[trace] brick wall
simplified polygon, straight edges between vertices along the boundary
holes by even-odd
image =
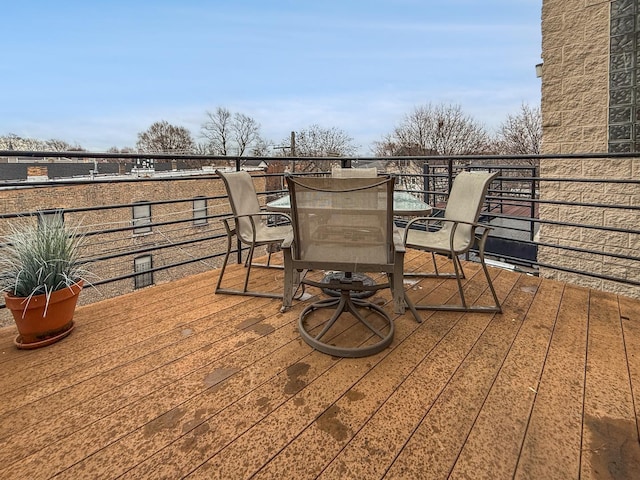
[[[132,207],[106,208],[142,201],[161,201],[186,199],[186,202],[152,206],[152,222],[170,222],[183,219],[193,220],[193,199],[200,196],[212,197],[226,195],[222,180],[215,179],[203,179],[57,186],[40,188],[0,189],[0,213],[26,213],[44,209],[70,208],[103,206],[102,210],[87,212],[65,212],[65,222],[71,226],[80,225],[80,231],[98,231],[132,226]],[[210,218],[207,225],[195,226],[191,221],[179,224],[154,226],[150,233],[134,235],[131,230],[86,236],[84,249],[88,257],[100,256],[147,247],[166,247],[151,252],[154,268],[218,252],[224,252],[226,248],[226,239],[211,240],[191,245],[176,246],[175,243],[223,233],[224,229],[220,220]],[[134,279],[130,278],[99,286],[95,289],[86,288],[79,299],[80,305],[134,291]],[[179,267],[154,273],[154,284],[165,283],[193,274],[219,267],[222,262],[221,258],[192,263]],[[120,258],[100,261],[91,265],[91,270],[102,280],[132,273],[134,258],[139,255],[131,254]],[[227,200],[223,198],[218,200],[209,199],[207,203],[208,215],[229,214],[230,210]],[[16,219],[0,220],[0,237],[6,233],[8,223],[34,221],[30,218]],[[257,191],[264,191],[264,177],[254,178]],[[7,312],[2,310],[0,316]]]

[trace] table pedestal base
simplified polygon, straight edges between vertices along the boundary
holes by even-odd
[[[329,283],[333,280],[340,280],[344,278],[350,278],[354,281],[361,281],[366,286],[371,286],[376,285],[376,282],[371,278],[364,274],[347,272],[332,272],[326,275],[325,275],[321,282],[324,283]],[[352,291],[350,297],[360,299],[370,297],[374,295],[375,291]],[[326,295],[334,297],[341,297],[341,291],[329,288],[323,288],[322,290]]]

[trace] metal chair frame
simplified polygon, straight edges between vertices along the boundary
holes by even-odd
[[[433,305],[417,304],[413,305],[408,301],[410,307],[420,310],[432,310],[474,312],[503,312],[485,262],[485,248],[487,239],[492,228],[488,225],[478,222],[488,189],[491,183],[497,176],[499,172],[462,172],[456,178],[445,211],[445,217],[417,217],[407,223],[404,233],[404,242],[406,247],[431,252],[435,273],[409,272],[404,275],[408,277],[445,278],[455,278],[461,303],[457,305]],[[480,305],[470,305],[465,296],[462,281],[466,276],[459,256],[465,255],[476,243],[478,247],[478,257],[485,277],[493,299],[493,305],[486,306]],[[437,223],[448,232],[448,246],[437,242],[429,243],[431,222]],[[469,191],[473,191],[472,196],[476,197],[475,202],[468,205],[464,215],[474,220],[470,221],[455,218],[456,213],[449,213],[465,202],[465,196]],[[439,272],[435,256],[437,254],[445,255],[452,260],[454,273],[443,273]],[[414,235],[412,241],[409,237],[411,228],[416,222],[426,222],[426,230],[420,243],[420,235]],[[463,231],[458,235],[462,225],[468,227],[466,235]],[[481,181],[480,185],[473,183]]]
[[[292,306],[293,294],[299,284],[315,286],[322,289],[329,288],[340,292],[340,297],[319,300],[305,308],[300,315],[298,324],[302,339],[315,349],[328,354],[341,357],[360,357],[374,354],[386,348],[393,340],[394,330],[394,322],[382,308],[366,300],[351,297],[351,292],[375,291],[386,288],[391,288],[394,300],[394,312],[402,314],[405,310],[405,301],[403,281],[403,263],[405,250],[400,233],[393,226],[393,189],[395,178],[388,176],[373,178],[358,178],[353,188],[353,179],[324,179],[304,178],[296,179],[289,175],[286,179],[290,190],[292,208],[291,217],[293,228],[293,236],[287,239],[282,245],[285,267],[285,284],[283,304],[283,311]],[[387,260],[385,264],[339,260],[330,258],[318,260],[300,258],[299,253],[305,246],[301,244],[300,223],[297,195],[298,187],[321,192],[329,195],[333,192],[341,193],[359,190],[373,189],[382,185],[386,188],[386,217],[385,221]],[[333,345],[323,338],[344,312],[349,312],[379,339],[373,345],[349,347]],[[336,270],[348,272],[369,272],[386,273],[388,281],[374,285],[366,285],[361,281],[348,278],[336,278],[328,282],[317,282],[305,277],[306,270]],[[312,312],[324,308],[334,308],[333,313],[318,334],[312,334],[305,325],[305,317]],[[384,322],[383,328],[375,328],[360,311],[363,307],[382,318]],[[341,182],[351,186],[341,190],[337,187],[330,190],[323,190],[317,180]]]
[[[291,225],[272,227],[264,227],[262,231],[268,233],[262,239],[257,234],[261,230],[255,222],[264,218],[276,216],[283,217],[290,225],[290,217],[286,214],[260,211],[256,193],[252,178],[248,172],[223,172],[215,170],[224,182],[227,192],[233,215],[222,219],[227,237],[227,247],[220,273],[215,289],[215,293],[241,295],[281,299],[284,298],[282,294],[249,290],[250,275],[252,267],[283,269],[283,266],[271,265],[271,248],[268,252],[267,264],[253,263],[253,258],[256,247],[265,246],[275,244],[279,246],[291,232]],[[246,272],[242,289],[222,288],[223,279],[233,247],[233,238],[238,240],[240,250],[244,244],[249,246],[249,251],[244,264]],[[253,211],[249,213],[239,213],[244,210],[236,196],[241,196],[243,201],[248,202]],[[231,182],[234,178],[241,180],[244,186],[244,191],[235,191]],[[242,227],[245,231],[241,234]],[[245,219],[249,222],[241,222]]]

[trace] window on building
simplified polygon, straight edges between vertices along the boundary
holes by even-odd
[[[193,200],[193,225],[196,226],[205,225],[208,223],[207,214],[207,199],[202,197],[198,197]]]
[[[135,202],[137,203],[133,207],[133,224],[134,228],[133,233],[135,235],[147,233],[151,232],[151,206],[149,202],[145,201]]]
[[[44,224],[48,225],[53,226],[64,224],[64,213],[62,209],[50,209],[46,210],[42,210],[38,211],[37,219],[39,228]]]
[[[134,272],[138,274],[134,278],[134,288],[137,289],[148,286],[153,285],[154,282],[152,269],[152,255],[144,255],[146,256],[141,256],[134,259]]]

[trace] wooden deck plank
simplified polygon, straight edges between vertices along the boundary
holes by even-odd
[[[193,345],[187,350],[190,354],[176,360],[175,351],[167,355],[160,349],[162,362],[155,362],[151,353],[143,357],[142,362],[148,362],[155,366],[148,373],[138,376],[133,380],[122,384],[120,388],[113,389],[97,397],[92,401],[85,400],[82,404],[82,398],[75,399],[84,407],[79,412],[73,403],[69,403],[70,408],[60,420],[65,427],[63,435],[68,433],[68,425],[64,420],[69,420],[70,424],[85,427],[71,433],[77,437],[82,437],[84,430],[96,420],[105,423],[104,419],[98,420],[113,411],[121,415],[134,413],[141,403],[160,388],[166,385],[170,388],[172,380],[184,376],[189,368],[195,368],[217,354],[221,357],[234,351],[235,346],[265,335],[249,329],[226,337],[226,341],[220,341],[218,328],[206,330],[186,340],[201,339],[199,345]],[[38,446],[34,436],[25,431],[21,436],[26,444],[21,446],[34,448]],[[42,438],[44,442],[51,441],[51,437],[47,431],[40,433],[41,429],[37,423],[32,429],[39,433],[35,438]],[[22,455],[26,451],[19,449],[22,443],[12,438],[7,442],[12,447],[7,451],[18,450]],[[222,319],[230,319],[240,324],[246,320],[246,315],[237,317],[226,315]],[[276,300],[270,300],[274,311],[278,310],[280,303]],[[137,364],[125,363],[125,368],[137,369]],[[243,297],[232,297],[244,302],[247,306],[252,304]],[[94,442],[89,448],[98,448],[101,442]],[[160,369],[154,364],[164,362],[166,366]],[[172,345],[170,349],[179,349],[185,345]],[[93,423],[93,435],[98,431]],[[59,431],[59,426],[51,425],[53,429]],[[267,331],[277,328],[273,324]],[[46,415],[46,398],[43,411]],[[232,307],[234,313],[238,311],[237,307]],[[80,395],[88,391],[83,388]],[[248,315],[253,315],[251,309]]]
[[[21,455],[25,455],[56,438],[53,434],[65,435],[80,429],[93,422],[134,402],[157,389],[169,384],[181,371],[178,367],[204,355],[231,353],[243,342],[250,342],[259,335],[249,328],[243,332],[231,332],[226,338],[218,339],[213,344],[211,337],[219,335],[219,330],[204,331],[180,342],[156,351],[147,352],[136,361],[128,362],[104,373],[97,372],[90,381],[83,381],[72,387],[28,405],[16,412],[15,418],[20,419],[21,423],[9,425],[19,433],[11,438],[4,437],[12,448],[3,451],[15,456],[14,449]],[[52,405],[60,408],[60,421],[65,428],[45,423],[50,414]],[[255,314],[255,308],[244,312],[237,307],[232,307],[237,323],[242,323]],[[190,347],[187,351],[195,350],[196,354],[181,357],[180,354],[185,347]],[[208,348],[209,352],[198,355],[198,349]],[[100,388],[103,384],[109,385],[108,389]],[[78,404],[82,405],[81,410],[74,406]],[[42,427],[43,421],[46,428]]]
[[[516,474],[517,479],[543,478],[551,480],[557,479],[578,478],[580,465],[586,348],[589,291],[579,287],[565,286],[548,354],[543,369]]]
[[[217,270],[77,308],[75,332],[65,340],[44,349],[23,352],[13,348],[14,327],[0,330],[0,479],[70,478],[247,478],[431,478],[512,478],[541,478],[631,478],[639,472],[638,411],[640,388],[640,301],[491,268],[504,309],[504,315],[420,311],[425,322],[418,325],[410,314],[393,315],[397,330],[392,346],[379,354],[361,359],[336,359],[312,350],[297,333],[297,318],[302,308],[319,293],[281,314],[280,300],[213,294]],[[457,302],[455,282],[406,279],[407,295],[419,302]],[[467,291],[480,304],[489,293],[476,264],[468,264]],[[254,269],[256,289],[279,289],[282,271]],[[431,270],[431,257],[409,249],[405,257],[406,269]],[[241,285],[245,268],[234,264],[228,272],[230,284]],[[391,312],[389,291],[381,291],[373,298]],[[353,328],[340,335],[364,339]],[[439,257],[441,268],[449,270],[451,263]]]
[[[334,479],[349,478],[381,478],[417,427],[424,416],[455,373],[458,367],[492,318],[492,314],[479,314],[471,315],[452,312],[436,312],[429,317],[407,343],[417,350],[416,367],[403,383],[362,428],[323,473],[321,477]],[[504,299],[512,289],[518,277],[503,271],[494,281],[500,299]],[[448,288],[441,298],[429,298],[430,302],[456,301],[457,290],[453,282],[448,282]],[[476,290],[476,297],[481,291]]]
[[[41,398],[46,398],[45,402],[49,404],[56,401],[53,397],[58,392],[65,396],[71,393],[71,385],[86,386],[94,396],[113,387],[108,375],[102,375],[97,383],[92,381],[99,373],[110,372],[117,383],[126,383],[128,376],[117,367],[125,365],[131,370],[131,366],[136,360],[145,364],[148,370],[154,369],[149,358],[145,358],[151,351],[169,348],[189,347],[190,343],[200,338],[192,336],[192,332],[207,328],[213,317],[209,307],[189,310],[189,314],[199,319],[189,322],[185,319],[182,323],[170,314],[168,316],[172,318],[173,328],[163,331],[149,331],[147,338],[139,342],[135,342],[123,349],[119,349],[112,344],[113,350],[109,352],[103,351],[103,355],[96,354],[96,358],[83,362],[74,355],[75,351],[70,352],[61,345],[56,351],[61,360],[53,363],[52,368],[61,372],[41,379],[36,388],[25,390],[25,394],[13,393],[12,400],[9,404],[14,410],[19,409],[22,405],[29,404],[30,415],[33,415],[33,403]],[[260,307],[261,301],[247,304],[244,297],[231,297],[228,305],[220,303],[220,312],[224,315],[225,307],[242,315],[244,310],[251,311]],[[93,318],[100,307],[81,307],[76,316],[84,318]],[[61,398],[60,405],[84,400],[82,398]],[[70,355],[76,360],[72,363],[64,360]],[[235,333],[235,328],[227,329],[227,335]],[[118,329],[117,325],[113,327],[114,331]],[[225,332],[219,332],[221,338]],[[175,355],[171,357],[172,361],[176,359]],[[139,320],[145,320],[142,315]],[[10,396],[10,391],[4,396]],[[245,303],[238,307],[241,302]]]
[[[195,432],[188,432],[171,445],[135,468],[125,476],[129,478],[145,478],[158,462],[171,464],[170,475],[178,477],[188,473],[193,464],[204,462],[208,458],[200,456],[205,452],[212,456],[216,450],[212,448],[207,449],[191,448],[187,454],[183,445],[198,445],[202,442],[211,445],[211,439],[207,438],[205,433],[196,430]],[[246,414],[246,407],[240,410],[233,406],[217,415],[223,419],[216,418],[208,419],[208,423],[217,427],[207,427],[212,433],[219,432],[218,426],[220,422],[227,424],[234,424],[233,416],[238,415],[239,417],[235,419],[235,424],[239,425],[240,431],[230,431],[228,441],[238,435],[242,434],[250,425],[251,418]],[[313,379],[308,364],[299,362],[281,368],[289,375],[298,375],[294,383],[300,388]],[[259,403],[269,397],[269,403],[274,408],[278,407],[277,395],[272,392],[267,397],[265,392],[256,393],[252,392],[251,397],[257,397],[257,406],[253,404],[252,409],[258,413],[261,417],[255,420],[256,424],[271,411],[267,405]],[[327,361],[330,357],[320,355],[320,359]],[[226,437],[216,437],[217,442],[223,441]],[[302,306],[298,306],[295,313],[296,318]],[[312,359],[317,356],[319,352],[314,352]],[[291,356],[288,360],[293,361],[296,357]],[[294,399],[294,404],[299,401]],[[244,398],[243,402],[249,401]]]
[[[555,282],[542,281],[539,286],[534,284],[520,286],[522,293],[531,296],[530,306],[518,330],[517,335],[495,380],[451,473],[451,478],[512,478],[515,471],[523,440],[538,386],[543,364],[546,357],[562,294],[562,287]],[[506,316],[502,321],[517,323],[519,319]]]
[[[149,289],[150,304],[141,304],[138,300],[138,306],[127,313],[126,318],[130,315],[137,319],[137,322],[125,321],[113,322],[109,315],[104,318],[104,326],[90,329],[83,323],[77,326],[73,334],[74,342],[61,342],[59,348],[51,350],[43,349],[34,351],[28,362],[16,377],[16,389],[60,372],[58,363],[51,361],[62,355],[72,355],[77,365],[89,362],[109,352],[135,344],[141,339],[155,336],[159,333],[172,330],[176,326],[175,316],[189,305],[189,311],[197,315],[196,308],[209,308],[210,296],[212,292],[210,281],[203,280],[194,284],[194,295],[177,299],[168,305],[166,300],[154,302],[154,297],[158,295],[158,290]],[[94,308],[90,317],[101,316],[103,312]],[[79,307],[77,315],[86,307]],[[11,364],[21,363],[16,358]],[[118,309],[117,304],[111,308]]]
[[[633,404],[635,409],[636,425],[639,439],[640,437],[640,338],[640,309],[636,301],[626,297],[619,297],[621,320],[623,331],[627,361],[631,383],[631,389],[633,397]]]
[[[416,331],[419,325],[408,316],[399,319],[393,346],[377,355],[363,359],[344,359],[339,361],[351,364],[351,369],[362,368],[360,377],[353,383],[351,376],[335,394],[335,398],[331,403],[319,406],[319,410],[309,411],[307,400],[300,397],[302,392],[288,402],[291,410],[280,411],[270,418],[270,422],[257,425],[226,449],[220,452],[194,473],[193,478],[225,478],[238,467],[238,459],[244,461],[239,473],[254,476],[267,461],[269,467],[259,472],[258,478],[296,478],[313,477],[333,458],[360,427],[397,387],[414,363],[407,355],[412,350],[405,344],[405,339]],[[273,423],[288,426],[279,430],[279,442],[273,437]],[[404,361],[393,354],[398,351],[398,344],[402,344],[402,351],[405,356]],[[332,376],[335,384],[336,373],[332,370],[324,374]],[[247,460],[250,455],[254,460],[252,464]],[[288,415],[294,415],[295,421],[291,420]],[[393,361],[388,361],[389,356],[393,357]],[[257,445],[265,447],[262,451]]]
[[[581,479],[611,478],[616,479],[640,478],[640,445],[637,441],[636,419],[630,387],[630,380],[624,348],[618,302],[616,296],[592,290],[589,305],[589,325],[583,425],[583,439],[581,471]]]
[[[150,448],[143,454],[147,456],[156,452],[152,449],[152,445],[157,441],[156,449],[159,450],[163,448],[169,440],[173,440],[174,438],[167,439],[166,428],[158,429],[165,435],[159,435],[154,437],[154,441],[150,441],[150,436],[149,432],[155,430],[152,426],[156,423],[167,422],[160,417],[157,422],[153,420],[146,424],[142,432],[138,431],[135,435],[131,435],[115,444],[106,447],[90,457],[90,458],[74,466],[65,472],[64,476],[68,476],[72,478],[80,472],[84,475],[90,474],[93,475],[101,471],[104,467],[104,465],[117,464],[125,471],[147,457],[141,455],[129,455],[127,463],[117,460],[123,458],[123,452],[126,452],[133,448],[143,440]],[[188,407],[188,411],[204,411],[204,408]],[[184,428],[176,428],[174,434],[184,434]],[[293,331],[293,338],[297,338],[297,332]],[[292,359],[291,354],[284,358]],[[205,419],[199,419],[201,425]],[[277,308],[271,311],[278,312]],[[199,425],[193,425],[194,428]],[[185,407],[181,406],[181,410]]]
[[[451,471],[468,435],[520,326],[532,298],[522,288],[537,285],[540,281],[534,277],[518,277],[517,285],[511,292],[501,315],[492,315],[489,323],[479,334],[457,369],[387,472],[388,478],[446,478]],[[479,322],[489,315],[483,314],[473,314],[465,317]],[[508,276],[509,272],[505,272],[499,276]]]

